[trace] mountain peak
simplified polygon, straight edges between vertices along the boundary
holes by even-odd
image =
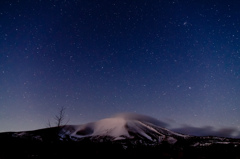
[[[114,140],[131,139],[143,139],[148,141],[160,143],[164,140],[174,143],[178,140],[175,138],[184,138],[188,135],[183,135],[176,133],[170,131],[160,126],[164,124],[156,119],[144,115],[132,114],[119,114],[114,116],[110,118],[106,118],[98,121],[85,124],[81,125],[67,125],[63,127],[60,133],[61,138],[66,138],[66,135],[72,139],[76,139],[77,140],[88,137],[92,138],[97,137],[110,137]]]

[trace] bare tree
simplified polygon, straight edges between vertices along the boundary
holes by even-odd
[[[55,122],[55,124],[58,128],[59,127],[63,125],[65,125],[69,122],[69,118],[67,121],[67,122],[64,123],[65,117],[65,112],[66,108],[65,107],[61,107],[58,114],[57,115],[56,114],[54,118]],[[47,125],[48,127],[52,127],[52,125],[49,119]]]
[[[57,127],[60,127],[62,125],[65,118],[65,107],[61,107],[61,108],[58,115],[55,115],[55,119],[54,117],[55,120],[55,123]]]
[[[47,127],[51,128],[52,126],[50,120],[48,119]]]

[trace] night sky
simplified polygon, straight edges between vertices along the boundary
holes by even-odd
[[[0,0],[0,132],[30,130],[46,127],[48,120],[54,122],[53,116],[58,114],[60,108],[65,107],[66,117],[70,124],[81,124],[94,121],[111,116],[118,113],[129,112],[143,114],[169,123],[170,127],[175,129],[187,128],[197,130],[205,128],[227,130],[240,134],[240,2],[236,0],[218,1],[198,0],[71,0]]]

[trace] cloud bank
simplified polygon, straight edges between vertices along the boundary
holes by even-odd
[[[240,138],[240,132],[237,128],[227,127],[223,127],[219,129],[217,129],[211,126],[197,127],[186,125],[183,126],[178,128],[170,129],[173,131],[185,134],[193,135],[198,136],[212,136],[225,137],[236,138]]]

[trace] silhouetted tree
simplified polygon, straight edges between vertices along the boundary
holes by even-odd
[[[55,126],[59,127],[63,125],[66,125],[69,121],[69,119],[64,123],[65,118],[66,120],[65,116],[65,112],[66,108],[65,107],[61,107],[58,114],[57,115],[56,114],[54,118],[55,122]],[[49,119],[47,125],[48,127],[52,127],[52,125]]]

